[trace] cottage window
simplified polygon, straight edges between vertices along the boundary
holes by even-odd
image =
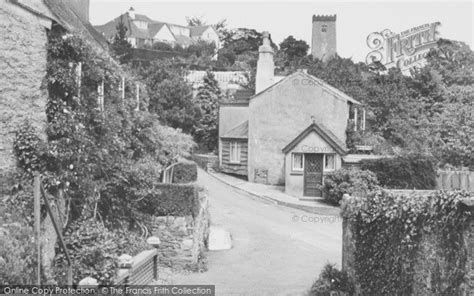
[[[304,167],[304,154],[302,153],[293,153],[292,156],[292,170],[295,171],[303,171]]]
[[[233,163],[240,163],[241,147],[239,142],[230,142],[230,162]]]
[[[327,171],[331,171],[335,170],[335,155],[333,154],[325,154],[324,159],[324,170]]]

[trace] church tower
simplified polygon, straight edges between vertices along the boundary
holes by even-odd
[[[336,15],[313,15],[312,24],[312,38],[311,53],[313,57],[321,60],[326,61],[335,56],[337,51],[336,44]]]

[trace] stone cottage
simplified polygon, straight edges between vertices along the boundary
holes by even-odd
[[[47,64],[47,55],[48,33],[54,26],[60,26],[68,31],[79,35],[96,49],[98,53],[106,53],[107,44],[102,35],[95,31],[89,21],[89,0],[40,0],[36,1],[20,0],[0,0],[0,121],[0,197],[9,194],[13,181],[12,174],[16,166],[15,157],[13,151],[13,143],[16,131],[21,123],[27,118],[42,137],[46,138],[45,129],[47,121],[46,114],[46,106],[48,95],[45,81]],[[50,266],[55,253],[56,235],[51,220],[48,216],[42,222],[41,236],[42,244],[42,262],[45,275],[49,277]],[[61,200],[53,206],[61,207]]]
[[[343,156],[347,154],[346,141],[346,131],[352,110],[360,108],[360,103],[332,86],[302,70],[297,71],[275,83],[273,55],[273,50],[270,45],[269,34],[265,31],[262,45],[259,50],[256,79],[256,94],[248,99],[221,104],[219,108],[219,162],[221,171],[248,177],[248,181],[276,185],[285,185],[285,190],[288,194],[299,197],[306,196],[318,197],[322,195],[317,185],[322,184],[324,176],[341,167]]]

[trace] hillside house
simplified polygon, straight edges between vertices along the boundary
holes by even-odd
[[[129,11],[106,23],[95,27],[108,40],[112,40],[116,33],[116,28],[119,23],[123,22],[127,29],[127,38],[133,48],[140,48],[146,46],[151,46],[155,43],[160,42],[166,43],[174,47],[177,45],[186,48],[193,44],[202,41],[215,44],[218,49],[220,45],[219,36],[212,26],[185,26],[158,21],[151,19],[145,15],[135,13],[135,11],[132,6]]]

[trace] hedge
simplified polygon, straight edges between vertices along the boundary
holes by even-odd
[[[399,195],[384,191],[376,191],[366,196],[349,198],[344,201],[341,214],[350,225],[352,236],[350,244],[354,244],[353,259],[354,271],[351,275],[360,289],[360,295],[462,295],[467,279],[468,263],[466,237],[469,228],[470,212],[462,203],[463,199],[474,197],[467,192],[434,192],[429,195],[414,194],[408,195]]]
[[[219,160],[217,155],[209,154],[193,154],[192,159],[196,162],[198,166],[207,171],[210,167],[214,170],[218,170],[219,168]]]
[[[147,197],[140,201],[139,209],[144,213],[156,216],[184,216],[191,215],[196,216],[197,214],[199,202],[198,197],[198,190],[196,186],[191,184],[181,184],[157,183],[152,193],[150,193]]]
[[[181,161],[176,164],[173,168],[173,183],[191,183],[196,181],[197,179],[197,167],[196,163],[189,161]]]
[[[392,189],[435,189],[436,185],[436,173],[435,162],[432,157],[418,154],[411,154],[392,158],[385,158],[374,160],[364,160],[361,164],[361,168],[364,170],[369,170],[375,173],[381,186]]]

